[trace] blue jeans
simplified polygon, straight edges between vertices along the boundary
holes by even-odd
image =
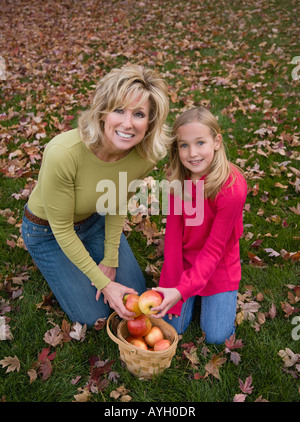
[[[206,343],[220,344],[224,343],[235,331],[235,323],[237,296],[237,290],[235,291],[230,291],[209,296],[205,296],[201,297],[200,326],[205,335]],[[179,334],[183,334],[189,326],[193,316],[195,302],[196,296],[187,299],[183,304],[181,314],[177,318],[173,316],[172,320],[168,320],[168,314],[163,318],[174,327]]]
[[[37,225],[23,216],[22,231],[24,242],[33,260],[44,277],[63,310],[67,314],[71,321],[93,326],[98,318],[107,318],[111,311],[109,305],[104,303],[102,294],[97,302],[95,298],[97,290],[91,283],[90,279],[70,261],[61,249],[54,236],[50,226]],[[119,249],[119,266],[116,271],[115,281],[134,289],[140,294],[146,290],[145,281],[143,274],[123,233],[122,232]],[[105,223],[105,217],[96,213],[80,224],[74,224],[74,229],[95,262],[99,264],[104,255]]]

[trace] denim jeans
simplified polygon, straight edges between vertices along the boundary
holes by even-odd
[[[92,326],[98,318],[107,318],[111,311],[109,305],[104,303],[102,294],[97,302],[95,298],[97,290],[91,283],[90,279],[70,261],[61,249],[54,236],[50,226],[37,225],[23,216],[22,231],[24,242],[32,258],[44,277],[63,310],[67,314],[71,321]],[[95,262],[99,264],[104,255],[105,223],[105,217],[96,213],[80,224],[74,224],[74,229]],[[116,271],[115,281],[134,289],[140,294],[146,289],[144,276],[123,233],[122,232],[119,249],[119,266]]]
[[[235,331],[235,323],[237,296],[237,290],[235,290],[208,296],[201,297],[200,326],[205,335],[206,343],[223,344]],[[179,334],[183,334],[189,326],[193,316],[195,302],[196,296],[188,298],[183,304],[181,314],[178,318],[173,316],[170,321],[167,314],[164,319],[174,327]]]

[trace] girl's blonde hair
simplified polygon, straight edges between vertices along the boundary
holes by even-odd
[[[123,108],[128,106],[132,100],[140,97],[137,107],[149,98],[150,104],[149,126],[144,138],[136,147],[141,156],[155,163],[164,157],[167,153],[167,149],[170,143],[170,136],[169,131],[165,123],[169,110],[169,102],[166,84],[160,76],[153,70],[138,65],[128,64],[121,68],[112,70],[102,78],[97,86],[92,99],[90,108],[82,113],[78,121],[78,127],[80,136],[87,147],[94,151],[98,150],[102,144],[104,133],[104,119],[107,114],[118,108]]]
[[[211,135],[214,139],[219,133],[221,136],[221,130],[216,118],[211,112],[203,107],[197,107],[184,111],[176,120],[173,127],[173,142],[170,149],[170,162],[168,170],[168,177],[170,181],[175,180],[180,180],[182,184],[187,177],[190,177],[190,172],[181,163],[178,152],[178,147],[177,132],[180,127],[189,123],[198,122],[207,126],[210,130]],[[238,167],[228,161],[224,147],[223,140],[221,140],[219,149],[215,151],[213,160],[206,176],[204,183],[204,197],[214,199],[230,175],[232,175],[232,179],[230,186],[234,183],[236,176],[232,167]]]

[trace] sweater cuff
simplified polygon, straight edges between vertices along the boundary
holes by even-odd
[[[94,272],[90,275],[90,279],[92,283],[98,290],[101,290],[112,280],[104,274],[100,269],[98,266],[97,266]]]

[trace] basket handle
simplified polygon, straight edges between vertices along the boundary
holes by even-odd
[[[109,325],[110,325],[111,320],[117,315],[117,312],[115,310],[109,317],[107,321],[107,332],[110,338],[115,342],[120,345],[120,344],[124,344],[121,340],[116,337],[112,332]]]

